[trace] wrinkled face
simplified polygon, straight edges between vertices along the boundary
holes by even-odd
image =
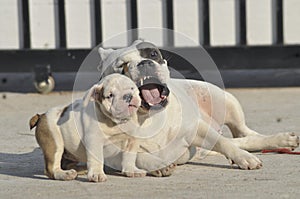
[[[116,123],[123,123],[128,121],[137,111],[141,104],[141,100],[139,95],[139,91],[136,85],[126,76],[117,74],[113,74],[106,77],[103,81],[103,86],[96,88],[94,93],[97,104],[98,103],[101,110],[106,116]]]
[[[151,43],[147,42],[135,42],[133,45],[127,48],[114,51],[110,54],[118,57],[114,63],[114,72],[118,72],[124,74],[134,81],[139,89],[142,102],[142,107],[147,110],[151,109],[158,110],[162,109],[168,104],[168,100],[169,90],[167,86],[168,81],[170,78],[170,73],[167,64],[166,60],[164,60],[161,53],[157,47]]]

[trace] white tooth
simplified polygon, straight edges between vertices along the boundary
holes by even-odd
[[[143,81],[145,80],[141,79],[141,85],[143,85]]]
[[[151,106],[153,106],[155,105],[151,103],[147,103]]]

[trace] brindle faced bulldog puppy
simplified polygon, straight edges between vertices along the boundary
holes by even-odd
[[[44,114],[34,116],[30,121],[30,129],[36,127],[36,138],[43,151],[45,163],[45,173],[49,178],[61,180],[71,180],[76,178],[77,173],[74,169],[66,170],[62,170],[61,165],[62,155],[72,163],[83,162],[87,162],[88,174],[89,181],[99,182],[106,181],[107,178],[103,170],[104,157],[111,156],[115,153],[121,153],[122,157],[120,158],[122,169],[125,175],[132,177],[141,177],[146,175],[146,171],[139,169],[135,166],[137,147],[134,137],[128,135],[124,127],[121,126],[125,124],[131,119],[136,121],[136,110],[140,107],[141,103],[138,90],[136,86],[128,77],[118,74],[113,74],[106,77],[99,83],[94,85],[86,94],[82,100],[78,100],[66,107],[54,107]],[[113,145],[110,150],[102,151],[109,145]]]
[[[281,133],[269,136],[265,136],[254,131],[247,127],[245,121],[243,111],[240,104],[234,96],[227,92],[210,83],[201,81],[176,79],[170,78],[170,74],[166,60],[162,56],[161,52],[154,44],[140,40],[136,40],[131,46],[115,50],[99,48],[99,52],[101,59],[100,68],[103,70],[101,74],[103,76],[114,73],[121,73],[133,80],[140,90],[142,101],[142,106],[138,113],[138,117],[143,130],[151,135],[151,129],[154,137],[160,134],[160,138],[157,142],[161,150],[154,153],[156,157],[165,160],[167,164],[172,162],[181,163],[186,163],[193,154],[191,150],[195,147],[200,147],[219,152],[227,157],[231,162],[236,164],[242,169],[257,169],[262,166],[262,162],[254,155],[247,151],[258,151],[263,149],[286,148],[294,149],[299,146],[299,137],[293,133]],[[138,167],[148,170],[155,169],[152,157],[143,157],[138,154],[137,161]],[[227,138],[219,134],[222,125],[227,125],[231,131],[233,138]],[[107,159],[108,164],[120,165],[117,159]],[[148,129],[149,123],[152,124]]]

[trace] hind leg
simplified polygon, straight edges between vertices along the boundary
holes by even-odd
[[[261,134],[256,135],[248,136],[240,138],[233,138],[232,141],[235,145],[242,149],[249,151],[260,151],[264,149],[265,149],[287,148],[293,150],[299,146],[299,137],[293,133],[279,133],[277,134],[268,136],[260,135]]]
[[[79,163],[77,159],[71,154],[67,151],[65,150],[62,157],[61,162],[61,168],[64,170],[72,170],[70,169],[76,170],[77,174],[80,175],[86,175],[87,173],[87,168],[86,164],[79,165]]]
[[[268,136],[260,134],[251,129],[247,127],[243,111],[239,103],[235,97],[228,93],[226,93],[226,108],[227,112],[225,118],[225,123],[230,129],[232,133],[234,139],[232,139],[233,143],[242,149],[250,151],[257,151],[265,149],[270,149],[283,148],[296,149],[299,145],[299,137],[293,133],[280,133],[273,135]]]
[[[262,164],[260,160],[255,156],[246,151],[241,149],[234,144],[229,138],[224,137],[218,133],[215,129],[211,127],[206,123],[200,120],[198,128],[197,133],[192,143],[192,145],[204,148],[205,149],[212,150],[220,153],[224,155],[229,159],[231,163],[235,163],[236,164],[242,169],[257,169],[261,168]]]
[[[62,170],[61,165],[61,161],[64,150],[64,147],[62,137],[58,131],[53,130],[56,128],[51,128],[52,130],[50,130],[47,120],[47,117],[44,115],[42,115],[36,128],[36,139],[42,150],[44,155],[45,167],[45,173],[48,177],[52,179],[63,180],[72,180],[76,178],[77,177],[77,173],[74,169],[68,170]]]
[[[230,93],[226,93],[226,100],[225,104],[226,108],[225,123],[229,128],[231,132],[233,137],[236,138],[244,137],[252,135],[258,135],[260,134],[251,129],[246,125],[244,113],[240,104],[236,98],[232,95]]]

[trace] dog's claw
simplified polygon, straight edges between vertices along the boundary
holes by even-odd
[[[107,181],[107,176],[104,174],[92,174],[88,175],[88,180],[91,182],[103,182]]]
[[[152,171],[151,170],[150,174],[156,177],[166,177],[171,176],[176,168],[176,164],[172,163],[172,164],[168,166],[158,170]]]
[[[62,170],[58,172],[57,171],[54,175],[54,179],[68,181],[76,179],[77,175],[78,175],[77,172],[73,169],[69,169],[71,170]]]
[[[231,165],[235,164],[233,160],[228,158],[229,164]]]

